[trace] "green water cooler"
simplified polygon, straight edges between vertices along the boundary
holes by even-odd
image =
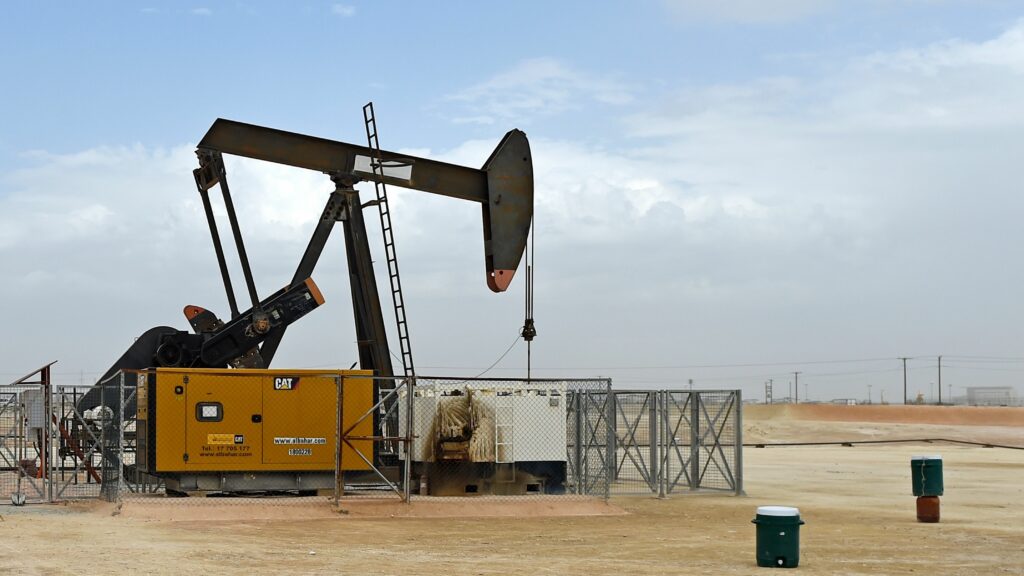
[[[762,506],[757,508],[756,517],[752,522],[757,526],[756,533],[756,557],[758,566],[765,567],[796,568],[799,563],[799,538],[800,526],[806,523],[801,519],[798,508],[780,506]]]

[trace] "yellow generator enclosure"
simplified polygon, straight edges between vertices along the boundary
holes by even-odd
[[[269,370],[233,369],[159,369],[149,372],[138,390],[137,436],[140,443],[137,455],[139,470],[166,479],[168,489],[186,491],[312,490],[333,487],[339,434],[357,422],[374,405],[374,384],[369,371]],[[373,441],[351,440],[353,447],[344,444],[341,459],[344,471],[363,471],[371,468],[356,452],[373,462]],[[348,436],[366,438],[373,436],[374,423],[371,415],[355,426]]]

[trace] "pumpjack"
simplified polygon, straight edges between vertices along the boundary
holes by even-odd
[[[370,440],[376,429],[391,437],[397,432],[397,415],[383,425],[374,407],[388,378],[395,377],[363,212],[367,207],[378,206],[401,348],[403,376],[415,375],[386,192],[387,184],[479,203],[482,211],[486,284],[494,293],[507,290],[525,252],[533,211],[533,175],[529,141],[521,130],[508,131],[480,169],[380,150],[371,102],[364,109],[368,147],[222,119],[216,120],[198,145],[194,180],[202,201],[230,311],[230,319],[223,320],[206,308],[189,305],[183,309],[192,331],[159,325],[144,332],[77,403],[79,414],[116,411],[112,426],[134,419],[137,442],[134,470],[164,479],[168,491],[314,490],[334,486],[336,456],[346,472],[363,472],[398,463],[395,449],[377,451]],[[235,155],[324,173],[334,185],[289,285],[262,299],[258,296],[229,186],[223,155]],[[337,222],[343,225],[360,366],[359,371],[268,370],[288,327],[325,302],[311,275]],[[210,198],[213,189],[219,186],[251,307],[240,311]],[[140,371],[133,393],[122,400],[120,389],[105,384],[121,371]],[[338,447],[335,426],[349,424],[362,439]],[[342,411],[322,410],[336,400],[335,375],[346,382]],[[363,204],[355,185],[361,181],[374,182],[377,198]],[[373,421],[359,416],[374,411]]]
[[[269,368],[288,326],[322,304],[324,299],[311,276],[336,222],[343,224],[360,368],[380,377],[395,376],[372,262],[363,208],[379,206],[405,373],[412,372],[412,361],[386,194],[386,184],[478,203],[481,207],[486,285],[495,293],[508,289],[525,251],[533,214],[533,174],[530,147],[524,131],[508,131],[481,168],[477,169],[379,149],[371,102],[364,109],[369,147],[217,118],[196,148],[199,165],[194,171],[195,182],[203,204],[231,314],[226,321],[200,306],[186,306],[184,312],[192,332],[161,325],[145,331],[101,377],[101,383],[121,371],[154,368]],[[261,300],[258,296],[227,179],[223,155],[232,155],[318,171],[330,178],[334,187],[289,285]],[[251,306],[240,312],[211,203],[210,190],[219,185]],[[78,405],[80,412],[105,403],[101,386],[84,395]],[[375,182],[378,198],[364,204],[355,186],[360,181]],[[134,412],[134,405],[125,407],[125,414]]]

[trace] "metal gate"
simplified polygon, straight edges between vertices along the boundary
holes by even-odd
[[[729,491],[742,495],[742,403],[740,390],[726,391],[662,391],[658,394],[659,430],[659,495],[667,495],[683,487],[690,490],[707,489]]]
[[[741,395],[739,390],[701,391],[650,390],[646,391],[611,390],[607,392],[580,392],[570,403],[570,469],[578,480],[580,493],[595,494],[603,487],[607,494],[653,494],[665,496],[685,490],[718,490],[742,494],[742,438]]]
[[[610,393],[611,381],[600,381],[591,387],[577,386],[569,390],[567,404],[567,467],[569,490],[575,494],[608,497],[610,488],[609,473],[613,455],[610,450],[614,443],[608,441],[612,435],[611,410],[613,397]]]
[[[103,497],[109,500],[115,500],[121,490],[139,490],[138,483],[124,476],[126,470],[134,470],[134,423],[123,419],[124,411],[135,396],[135,381],[121,373],[94,386],[52,386],[49,364],[9,384],[0,387],[0,503],[20,504]],[[84,394],[99,387],[104,406],[80,412],[79,403]]]
[[[0,394],[0,499],[0,503],[44,502],[49,499],[48,488],[38,456],[38,447],[42,437],[39,433],[43,427],[39,425],[40,421],[45,424],[43,407],[36,402],[42,398],[38,385],[21,383],[4,387]]]

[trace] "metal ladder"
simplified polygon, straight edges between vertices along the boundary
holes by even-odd
[[[514,396],[510,394],[505,396],[495,396],[495,464],[511,464],[515,463],[513,442],[514,438]],[[514,471],[512,477],[507,481],[514,481]]]
[[[414,375],[414,368],[404,301],[399,273],[386,186],[383,181],[384,167],[381,155],[373,105],[370,101],[363,108],[368,145],[375,155],[371,160],[371,167],[376,176],[375,187],[386,256],[390,286],[395,313],[404,375],[408,377]]]

